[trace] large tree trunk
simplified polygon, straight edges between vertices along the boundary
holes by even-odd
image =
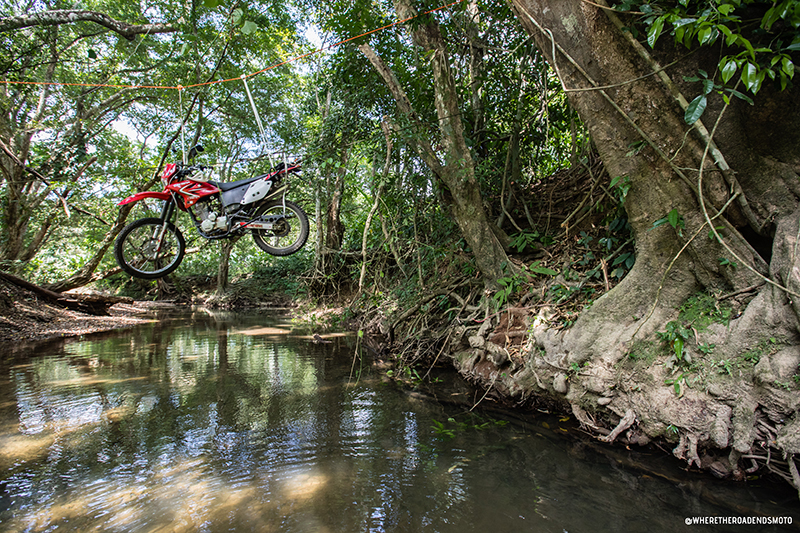
[[[615,288],[596,300],[569,331],[553,331],[537,320],[533,342],[542,350],[530,350],[524,371],[493,381],[495,389],[517,390],[521,387],[566,398],[582,421],[591,422],[582,414],[586,408],[615,412],[620,425],[610,441],[633,424],[651,436],[666,435],[666,427],[678,427],[676,455],[699,465],[698,447],[731,449],[729,460],[735,471],[740,454],[751,452],[759,429],[756,419],[776,427],[771,437],[781,452],[800,452],[800,420],[780,426],[798,407],[797,393],[790,391],[799,364],[798,315],[800,300],[774,284],[786,285],[796,295],[800,290],[800,256],[797,252],[800,197],[800,174],[798,89],[778,93],[764,87],[752,107],[736,100],[721,118],[709,157],[704,157],[709,131],[724,105],[721,99],[710,101],[705,116],[709,126],[686,126],[683,106],[700,91],[682,80],[702,69],[713,73],[720,49],[699,50],[662,75],[654,72],[683,53],[669,46],[652,54],[621,29],[615,15],[582,0],[543,1],[511,0],[517,16],[559,74],[569,98],[585,123],[610,175],[629,178],[631,186],[624,204],[636,239],[636,263],[626,278]],[[705,389],[667,386],[676,377],[659,364],[620,378],[620,369],[634,342],[651,338],[679,315],[677,310],[690,295],[702,291],[737,301],[738,313],[727,328],[715,327],[698,337],[716,344],[712,355],[697,350],[693,338],[686,343],[697,367],[686,367],[686,375],[697,375],[721,361],[743,361],[738,378],[724,381],[708,371]],[[755,368],[742,355],[766,339],[780,339],[780,346],[762,352]],[[675,209],[686,227],[653,224]],[[710,238],[706,214],[712,218],[724,207],[724,213],[713,221],[726,245]],[[583,369],[569,379],[569,368]],[[634,156],[629,155],[635,145],[641,148]]]
[[[217,281],[216,296],[219,297],[223,296],[229,287],[229,279],[230,257],[235,244],[239,239],[241,237],[235,237],[230,239],[224,239],[219,241],[219,260],[217,276]]]
[[[551,32],[557,45],[563,45],[566,53],[556,53],[556,64],[571,101],[585,121],[610,176],[626,176],[632,181],[625,205],[636,240],[637,263],[627,278],[613,291],[596,302],[572,334],[575,349],[570,358],[577,362],[629,339],[622,334],[646,318],[660,291],[656,314],[644,328],[656,329],[687,295],[701,289],[721,293],[733,292],[764,283],[758,274],[739,263],[736,268],[720,264],[720,257],[735,262],[729,250],[708,237],[709,230],[698,199],[699,169],[704,164],[703,191],[711,217],[730,199],[723,174],[710,158],[703,160],[704,144],[683,121],[684,112],[666,84],[656,75],[633,83],[629,81],[651,73],[653,65],[646,62],[603,10],[578,0],[554,3],[515,0],[513,4],[521,21],[553,64]],[[769,114],[769,108],[788,109],[778,105],[781,99],[790,100],[793,94],[771,94],[770,101],[752,110],[738,104],[724,116],[716,141],[734,169],[750,205],[763,216],[758,220],[762,227],[770,216],[778,223],[784,217],[793,216],[798,204],[797,187],[798,153],[784,149],[797,142],[797,131],[787,131],[781,152],[768,135],[762,142],[750,132],[766,118],[770,127],[792,124]],[[768,273],[769,246],[763,246],[771,236],[760,236],[748,224],[740,204],[733,203],[716,222],[727,244],[741,260],[763,275]],[[653,229],[653,223],[674,209],[682,216],[686,226],[679,231],[666,225]],[[693,73],[704,64],[700,52],[677,67],[672,79]],[[629,156],[632,145],[642,142],[644,147],[634,158]],[[722,102],[712,103],[706,116],[714,117]],[[762,257],[742,235],[749,235],[766,257]],[[594,344],[597,336],[610,339],[608,343]],[[604,90],[584,90],[598,86],[612,86]],[[666,279],[662,278],[676,256]],[[608,336],[609,328],[620,334]]]

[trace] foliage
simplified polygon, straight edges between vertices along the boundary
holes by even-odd
[[[699,331],[705,330],[713,323],[717,323],[727,325],[731,317],[732,309],[728,306],[720,302],[710,294],[702,293],[692,296],[680,307],[680,319]]]
[[[691,296],[680,308],[678,320],[671,321],[666,324],[665,331],[657,333],[657,337],[661,340],[663,346],[670,350],[671,354],[666,364],[667,368],[680,374],[665,379],[665,384],[672,385],[675,390],[676,394],[681,394],[681,385],[690,386],[691,382],[689,376],[695,369],[694,360],[688,348],[692,340],[696,338],[697,333],[706,330],[711,324],[716,323],[727,325],[730,319],[732,311],[729,307],[719,302],[711,295],[702,293]],[[710,355],[714,349],[714,344],[699,344],[696,349],[705,356]],[[721,368],[730,370],[723,362]]]
[[[699,76],[687,77],[683,79],[688,82],[701,82],[702,86],[702,93],[696,97],[688,105],[684,115],[684,119],[687,124],[694,124],[702,115],[707,105],[708,96],[713,90],[722,95],[726,102],[729,102],[729,94],[747,102],[752,105],[754,100],[744,94],[732,88],[725,87],[713,81],[704,70],[700,69],[698,72]]]
[[[771,80],[782,90],[791,85],[795,70],[792,53],[800,50],[800,4],[795,0],[690,0],[641,2],[637,0],[625,0],[614,7],[621,11],[634,11],[640,14],[649,46],[654,47],[662,34],[670,32],[675,43],[690,49],[695,46],[710,46],[719,42],[724,45],[717,64],[717,73],[722,84],[716,83],[701,71],[700,77],[689,80],[702,82],[702,93],[693,99],[686,112],[686,123],[693,123],[702,115],[709,93],[731,84],[741,84],[755,96],[767,80]],[[749,100],[740,92],[725,88],[732,95]]]
[[[794,65],[789,53],[800,50],[800,5],[794,0],[771,1],[759,0],[703,0],[699,1],[681,0],[677,2],[657,2],[642,4],[639,8],[643,12],[648,44],[652,47],[667,28],[671,27],[674,41],[689,48],[694,44],[707,47],[722,39],[730,52],[720,58],[718,65],[722,81],[727,84],[738,71],[745,87],[754,94],[758,92],[766,78],[778,81],[782,90],[787,87],[794,74]],[[624,11],[632,2],[620,6]]]
[[[682,215],[681,216],[675,207],[666,216],[659,219],[654,222],[651,229],[654,229],[663,225],[668,224],[680,235],[682,236],[682,230],[685,229],[685,222]]]
[[[498,283],[501,285],[501,289],[496,292],[493,297],[499,308],[502,307],[508,303],[511,296],[523,288],[534,275],[556,276],[558,272],[546,267],[540,265],[541,261],[535,261],[530,265],[523,265],[522,269],[519,273],[498,279]]]
[[[742,359],[749,364],[754,366],[766,355],[770,355],[777,352],[785,342],[775,337],[771,337],[762,339],[753,347],[741,355]]]
[[[112,227],[119,210],[114,203],[147,184],[157,175],[163,154],[177,143],[179,123],[188,116],[186,143],[196,135],[215,157],[222,178],[236,176],[235,161],[258,154],[257,128],[240,84],[202,85],[181,91],[138,87],[201,84],[209,79],[234,78],[283,59],[295,46],[294,22],[284,5],[257,3],[229,9],[216,2],[186,4],[164,1],[156,8],[103,0],[90,8],[125,22],[157,22],[172,25],[178,32],[138,36],[131,41],[88,22],[27,28],[0,35],[0,71],[8,82],[0,96],[0,109],[17,111],[13,121],[5,121],[11,114],[1,113],[0,139],[31,172],[19,172],[19,168],[3,167],[0,190],[0,222],[4,229],[0,243],[0,258],[27,264],[26,272],[43,283],[62,279],[85,264]],[[263,74],[249,83],[260,108],[275,118],[267,132],[267,141],[284,147],[298,138],[296,120],[290,120],[295,84],[293,71],[287,67],[280,73]],[[0,8],[0,16],[18,14],[24,6],[12,3]],[[61,4],[43,1],[35,9],[57,9]],[[58,251],[69,249],[71,262],[58,261]],[[112,262],[105,257],[99,268],[112,269]],[[54,82],[50,85],[33,86],[30,81]]]

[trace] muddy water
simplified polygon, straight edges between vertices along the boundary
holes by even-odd
[[[795,531],[800,518],[796,494],[760,486],[758,480],[745,485],[718,484],[683,472],[661,454],[615,449],[610,455],[591,441],[575,438],[570,421],[543,415],[523,420],[496,412],[431,402],[399,389],[354,358],[356,338],[338,335],[318,344],[277,319],[262,316],[216,315],[200,312],[100,338],[16,349],[0,363],[0,531],[218,532],[223,531],[340,532],[439,532],[768,531]],[[794,526],[685,526],[686,517],[752,517],[765,516],[793,517]],[[444,393],[450,400],[475,394],[457,383]]]

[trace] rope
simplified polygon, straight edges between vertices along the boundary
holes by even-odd
[[[184,165],[188,164],[186,151],[185,148],[185,122],[183,110],[182,93],[183,92],[182,87],[178,86],[179,104],[181,120],[180,127],[181,139],[182,161]]]

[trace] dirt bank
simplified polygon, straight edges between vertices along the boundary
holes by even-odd
[[[67,337],[72,337],[129,327],[153,320],[153,311],[164,304],[149,302],[118,303],[109,308],[109,316],[95,316],[67,309],[41,301],[32,293],[0,280],[0,343],[4,344]]]

